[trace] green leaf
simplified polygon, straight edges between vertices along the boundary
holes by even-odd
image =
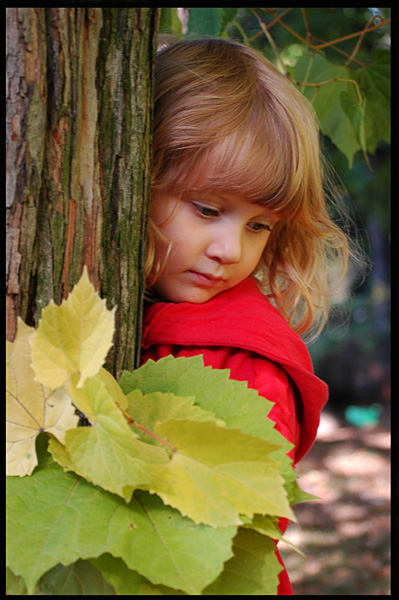
[[[348,118],[352,127],[353,133],[356,139],[360,146],[362,146],[361,134],[361,130],[363,126],[364,120],[364,103],[360,106],[358,99],[349,93],[343,90],[340,95],[340,101],[342,108],[344,112]]]
[[[91,563],[99,569],[107,580],[115,589],[118,595],[186,595],[184,592],[161,585],[152,585],[149,580],[139,574],[138,572],[130,570],[120,558],[115,558],[109,554],[105,554],[96,559],[91,559]]]
[[[275,595],[279,580],[277,575],[283,570],[275,554],[275,543],[256,532],[240,528],[233,542],[233,550],[234,554],[225,564],[222,572],[214,582],[204,589],[201,595]],[[158,586],[151,585],[145,578],[128,569],[123,562],[108,555],[104,555],[97,559],[90,561],[100,569],[106,578],[115,588],[119,595],[181,595],[182,593],[162,585]]]
[[[152,393],[142,396],[138,390],[129,394],[129,409],[134,420],[140,418],[138,427],[146,432],[145,441],[154,435],[163,447],[157,447],[136,439],[103,383],[96,377],[87,379],[82,389],[75,389],[79,396],[85,393],[87,404],[91,403],[91,426],[67,431],[65,442],[66,459],[53,440],[50,445],[54,458],[66,468],[71,468],[91,482],[119,495],[129,501],[135,488],[145,489],[160,496],[166,504],[174,507],[197,523],[205,523],[216,527],[241,524],[240,513],[250,516],[256,513],[293,517],[283,487],[284,480],[279,473],[279,464],[268,455],[280,448],[278,444],[242,433],[237,429],[228,429],[217,424],[212,414],[193,405],[193,399],[178,397],[171,394]],[[73,388],[71,393],[78,408],[82,408],[81,398],[76,402]],[[170,462],[165,447],[172,451]]]
[[[114,589],[105,579],[102,573],[87,561],[80,560],[68,566],[64,566],[60,564],[53,568],[40,579],[38,587],[41,595],[116,595]]]
[[[101,572],[87,561],[79,560],[76,563],[66,566],[60,564],[51,569],[41,577],[35,588],[33,595],[116,595],[114,589],[106,580]],[[17,577],[8,569],[10,576],[7,576],[7,594],[12,595],[27,595],[27,590],[22,577]]]
[[[177,14],[177,8],[167,7],[161,7],[160,11],[159,32],[162,34],[169,34],[180,35],[182,32],[182,24]]]
[[[128,406],[125,412],[136,422],[143,428],[134,430],[139,435],[140,439],[148,443],[160,445],[160,442],[144,430],[153,431],[157,424],[173,419],[180,420],[211,421],[216,421],[212,412],[203,410],[198,406],[194,406],[194,397],[180,397],[170,394],[158,392],[154,392],[150,394],[143,395],[141,391],[137,389],[131,392],[127,396]],[[223,421],[217,420],[218,425],[224,425]]]
[[[244,528],[252,529],[263,535],[270,537],[273,540],[278,540],[283,542],[287,544],[299,554],[303,557],[305,557],[304,553],[297,548],[294,544],[284,538],[278,525],[278,519],[274,517],[257,515],[252,519],[244,519]]]
[[[222,28],[222,24],[225,17],[223,8],[209,7],[191,7],[189,10],[189,15],[187,27],[187,33],[200,37],[205,36],[214,36],[218,37],[220,35]]]
[[[294,518],[283,488],[284,479],[279,474],[278,463],[270,458],[270,454],[277,446],[273,443],[242,433],[237,429],[229,429],[220,427],[213,422],[204,423],[187,421],[170,421],[155,426],[155,433],[168,440],[175,449],[170,464],[163,470],[168,474],[158,481],[150,490],[160,495],[165,503],[174,507],[197,523],[204,523],[217,527],[241,524],[240,513],[251,516],[257,513],[275,515]]]
[[[26,586],[24,581],[22,577],[15,575],[7,566],[6,571],[6,595],[26,595],[27,593]]]
[[[204,590],[203,595],[276,595],[278,583],[278,574],[283,570],[275,554],[276,547],[273,541],[255,531],[240,528],[234,542],[234,557],[227,562],[223,571],[217,580]]]
[[[378,49],[373,54],[373,62],[368,66],[357,71],[355,75],[365,99],[364,104],[364,135],[366,151],[373,154],[379,142],[384,141],[390,144],[391,119],[390,62],[390,51]]]
[[[68,564],[82,557],[88,557],[97,555],[98,539],[102,538],[103,546],[106,542],[107,532],[103,521],[111,519],[115,506],[104,507],[102,499],[104,493],[92,486],[83,479],[77,477],[73,474],[65,473],[56,464],[37,468],[30,477],[21,479],[7,478],[7,526],[6,530],[7,542],[7,564],[15,574],[24,577],[30,595],[39,579],[46,572],[60,562]]]
[[[145,489],[159,476],[157,468],[166,465],[169,459],[165,450],[145,443],[137,439],[136,435],[129,427],[124,417],[112,398],[107,387],[99,377],[95,376],[86,380],[81,390],[72,385],[68,388],[75,403],[79,409],[90,407],[87,413],[93,426],[76,428],[68,431],[65,437],[65,453],[57,452],[57,445],[53,440],[49,446],[56,460],[66,468],[72,469],[96,485],[121,496],[128,502],[131,498],[133,491],[138,488]]]
[[[223,34],[225,31],[227,26],[234,21],[234,19],[239,9],[234,7],[230,8],[224,7],[223,10],[221,24],[220,34]]]
[[[246,531],[240,528],[233,544],[234,556],[225,563],[223,571],[217,579],[203,591],[202,595],[275,595],[278,582],[278,575],[282,568],[275,554],[275,544],[258,533]],[[163,586],[153,586],[147,580],[136,573],[129,570],[123,562],[108,555],[104,555],[97,559],[90,561],[100,569],[106,578],[117,590],[118,595],[180,595],[184,593]]]
[[[204,410],[212,412],[216,417],[226,423],[228,427],[235,428],[239,427],[241,431],[267,439],[274,426],[273,422],[266,418],[274,404],[262,397],[254,390],[248,388],[246,382],[241,382],[229,379],[229,370],[221,370],[203,366],[203,357],[199,356],[175,358],[168,356],[156,362],[150,360],[144,365],[132,373],[123,371],[119,384],[126,396],[132,391],[138,389],[147,394],[154,392],[172,393],[177,396],[186,397],[195,397],[195,404]],[[288,442],[276,431],[279,442],[287,445],[287,451],[294,446]]]
[[[352,166],[354,154],[360,149],[359,136],[354,133],[353,126],[342,108],[340,97],[343,92],[354,91],[355,85],[351,80],[355,79],[353,74],[348,68],[332,64],[319,53],[311,55],[307,53],[302,56],[291,70],[294,80],[302,84],[311,84],[311,86],[303,85],[301,89],[306,97],[311,101],[319,119],[322,132],[329,137],[338,148],[347,158],[350,166]],[[321,84],[315,88],[314,84]]]
[[[7,478],[7,564],[14,574],[23,576],[30,594],[42,575],[60,562],[66,566],[81,558],[95,558],[105,553],[122,558],[126,565],[156,585],[161,584],[196,595],[219,575],[225,562],[232,556],[232,539],[237,531],[235,527],[216,529],[203,525],[197,526],[171,508],[163,506],[161,500],[144,492],[137,492],[128,505],[118,496],[105,492],[72,473],[65,473],[55,462],[39,468],[28,478]]]
[[[241,432],[250,434],[280,445],[279,449],[273,451],[271,457],[279,462],[279,470],[285,481],[285,486],[290,503],[295,503],[298,486],[295,481],[296,476],[292,466],[292,461],[286,454],[293,446],[274,427],[274,422],[267,418],[273,404],[253,390],[248,388],[246,383],[229,379],[229,371],[204,367],[202,356],[175,358],[168,356],[156,362],[151,360],[131,374],[124,370],[120,380],[120,385],[125,394],[129,395],[132,390],[140,389],[145,394],[156,392],[170,392],[178,396],[195,396],[195,404],[212,413],[230,428],[240,428]]]

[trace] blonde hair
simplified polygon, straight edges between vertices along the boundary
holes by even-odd
[[[318,122],[311,105],[289,80],[259,53],[240,44],[220,39],[207,38],[180,42],[161,50],[157,56],[153,145],[152,190],[221,190],[244,195],[249,200],[260,201],[279,216],[255,273],[264,291],[278,308],[292,328],[300,334],[320,332],[328,317],[331,305],[334,283],[328,266],[332,262],[341,282],[345,276],[351,251],[348,237],[333,221],[326,206],[333,199],[324,177],[320,151]],[[150,218],[146,272],[149,287],[162,266],[154,264],[155,245],[162,237]]]

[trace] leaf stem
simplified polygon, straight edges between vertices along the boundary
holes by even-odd
[[[383,21],[379,15],[376,15],[372,18],[378,17],[381,19],[379,23],[369,28],[367,23],[365,28],[360,31],[335,39],[329,42],[325,42],[318,45],[314,45],[309,41],[282,21],[281,16],[277,15],[275,10],[270,8],[265,8],[264,11],[269,14],[286,30],[302,42],[312,50],[316,51],[336,44],[358,36],[364,37],[365,33],[367,33],[377,29],[389,23],[392,20],[389,18],[384,20]],[[256,15],[261,24],[262,23],[258,15]],[[263,31],[264,27],[262,27]]]
[[[348,60],[345,64],[345,66],[349,66],[350,62],[354,60],[356,55],[365,36],[374,20],[378,19],[380,21],[382,20],[380,15],[373,15],[369,21],[368,22],[366,26],[358,40],[353,51]]]
[[[311,49],[315,50],[319,50],[324,48],[346,40],[355,37],[360,36],[364,36],[364,34],[375,30],[389,23],[392,19],[388,18],[374,26],[367,29],[363,30],[357,32],[334,40],[330,42],[326,42],[317,46],[311,46]]]
[[[336,82],[347,82],[352,83],[355,85],[358,97],[360,107],[362,104],[362,99],[360,91],[358,84],[355,80],[351,79],[339,78],[333,78],[331,79],[317,83],[308,83],[296,82],[296,85],[301,86],[312,87],[316,87],[318,88],[326,84]]]
[[[287,71],[284,63],[281,57],[278,49],[265,24],[261,19],[255,9],[252,9],[252,11],[255,15],[273,50],[282,69],[284,75],[287,76],[289,75]]]
[[[167,447],[174,453],[177,449],[174,447],[165,440],[149,430],[145,428],[138,423],[123,409],[121,407],[116,401],[115,403],[127,420],[129,425],[133,425],[135,427],[161,443]]]

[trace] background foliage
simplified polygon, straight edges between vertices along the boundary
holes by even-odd
[[[173,39],[214,36],[235,40],[259,50],[294,81],[312,102],[320,121],[324,152],[337,174],[338,183],[342,189],[342,202],[354,223],[353,229],[370,260],[371,268],[363,281],[357,281],[355,272],[349,285],[336,299],[334,316],[324,333],[310,348],[316,371],[330,385],[330,407],[343,414],[348,405],[368,405],[378,403],[381,407],[380,416],[387,418],[389,397],[390,283],[390,9],[349,7],[321,8],[205,8],[161,8],[160,34]]]

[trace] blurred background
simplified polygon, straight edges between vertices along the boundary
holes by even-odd
[[[360,111],[353,83],[346,88],[346,105],[341,95],[328,97],[327,84],[317,90],[313,88],[304,89],[319,115],[324,136],[324,150],[343,184],[343,201],[357,229],[357,237],[370,262],[370,268],[362,281],[354,280],[336,298],[334,314],[320,338],[309,346],[316,374],[329,385],[330,398],[322,419],[316,443],[297,469],[301,486],[321,499],[299,505],[295,509],[299,522],[290,527],[286,537],[306,554],[305,558],[286,545],[280,545],[296,595],[390,595],[390,230],[390,8],[274,8],[195,8],[161,9],[160,34],[177,38],[212,35],[237,40],[260,50],[282,70],[286,69],[296,81],[302,81],[309,68],[309,45],[324,45],[317,53],[319,77],[325,80],[336,78],[355,80],[364,99]],[[334,112],[340,125],[345,121],[347,130],[336,132],[329,122],[329,115]]]

